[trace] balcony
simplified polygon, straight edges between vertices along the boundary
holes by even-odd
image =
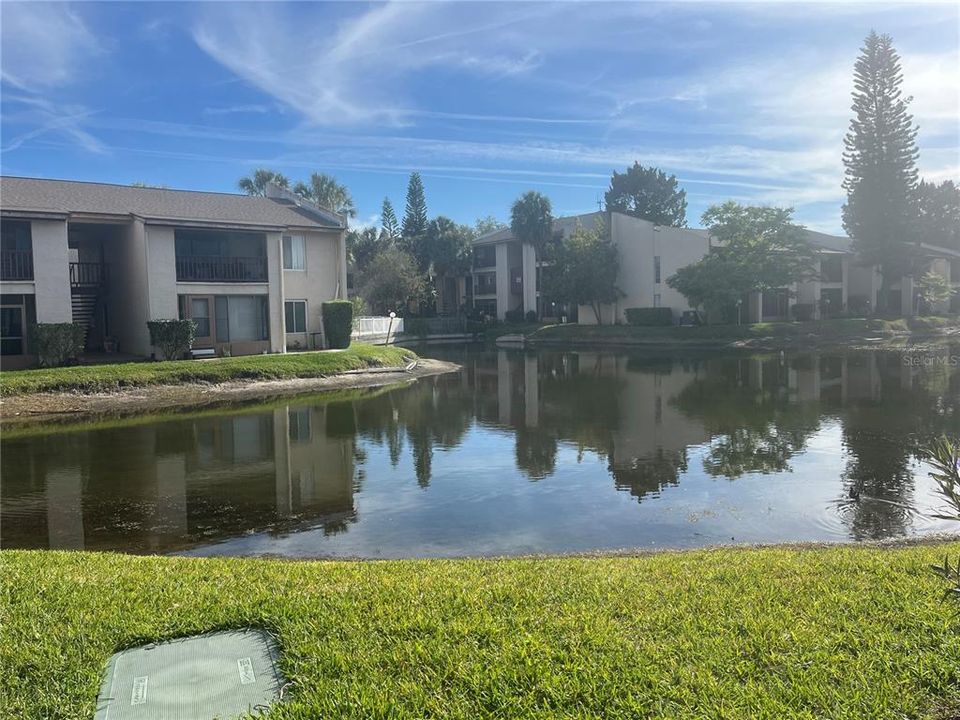
[[[24,251],[4,250],[0,254],[0,280],[7,281],[29,281],[34,279],[33,266],[33,259],[32,252],[28,250]]]
[[[177,280],[183,282],[267,282],[267,257],[217,256],[192,256],[176,256],[176,268]]]
[[[107,284],[108,274],[108,266],[102,263],[88,262],[71,262],[69,267],[71,288],[102,287]]]

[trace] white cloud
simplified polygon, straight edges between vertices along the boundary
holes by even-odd
[[[24,90],[40,90],[64,85],[73,80],[82,72],[86,60],[103,52],[101,45],[76,13],[66,5],[51,3],[3,2],[0,6],[0,38],[3,81]]]
[[[516,11],[502,5],[484,7],[454,3],[392,3],[376,6],[321,33],[315,32],[315,19],[307,22],[299,5],[294,13],[274,5],[220,4],[197,20],[192,35],[200,48],[241,79],[302,113],[309,122],[320,125],[382,124],[403,127],[416,112],[406,95],[406,85],[416,72],[428,68],[452,68],[480,76],[514,76],[531,72],[541,63],[542,55],[516,36],[500,33],[514,23],[529,20],[530,16],[552,12],[548,5]]]

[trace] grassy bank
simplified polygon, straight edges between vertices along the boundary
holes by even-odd
[[[576,558],[355,563],[149,558],[99,554],[4,551],[0,557],[0,696],[9,715],[27,718],[91,718],[102,670],[109,655],[121,647],[215,629],[256,626],[272,630],[283,649],[281,668],[296,683],[289,699],[270,718],[556,718],[560,717],[805,718],[948,718],[960,708],[960,617],[941,600],[944,585],[928,571],[928,564],[960,551],[956,544],[886,549],[865,548],[718,550],[624,558]]]
[[[216,383],[234,380],[257,380],[319,377],[363,368],[401,366],[416,356],[411,351],[401,348],[354,344],[347,350],[250,356],[204,360],[146,362],[0,372],[0,397],[45,392],[71,391],[89,393],[152,385],[198,382]]]
[[[739,341],[758,341],[768,339],[776,341],[837,341],[862,338],[892,338],[924,334],[939,333],[952,328],[960,329],[960,319],[945,317],[923,317],[919,318],[889,320],[870,318],[852,318],[802,322],[769,322],[744,325],[721,325],[694,327],[640,327],[624,325],[593,326],[589,325],[554,325],[542,327],[527,337],[530,342],[613,343],[706,343],[727,344]]]

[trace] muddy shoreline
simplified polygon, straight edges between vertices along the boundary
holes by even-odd
[[[102,393],[41,393],[3,398],[0,402],[0,427],[10,427],[15,424],[82,419],[104,415],[123,415],[164,410],[195,409],[236,402],[245,402],[329,391],[369,388],[411,382],[417,379],[456,371],[461,368],[457,364],[422,357],[412,368],[373,368],[320,377],[273,380],[233,381],[213,384],[197,383],[137,387]]]

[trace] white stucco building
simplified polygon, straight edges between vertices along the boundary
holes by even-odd
[[[591,230],[601,221],[620,252],[620,274],[617,285],[625,294],[617,303],[603,307],[600,320],[605,324],[625,322],[626,308],[669,307],[676,319],[690,307],[685,297],[668,285],[666,280],[684,266],[696,262],[710,252],[711,239],[707,230],[661,226],[619,212],[597,212],[554,219],[554,232],[566,238],[579,225]],[[808,305],[815,318],[854,308],[876,307],[882,279],[876,267],[859,264],[850,239],[807,230],[809,239],[817,254],[811,277],[776,291],[752,294],[741,301],[742,322],[791,320],[795,304]],[[541,296],[532,246],[520,243],[508,228],[479,237],[474,242],[474,267],[463,294],[467,305],[503,320],[509,310],[528,312],[542,306],[544,318],[558,318],[563,314],[584,325],[598,322],[591,307],[559,308],[548,298]],[[960,287],[960,252],[922,244],[918,249],[925,265]],[[918,312],[914,278],[906,277],[891,285],[894,304],[904,316]],[[952,308],[942,306],[934,311],[957,310],[957,295]]]
[[[0,180],[0,214],[3,223],[0,256],[2,363],[8,368],[32,363],[27,331],[31,323],[79,322],[87,327],[87,349],[148,357],[152,352],[147,321],[188,317],[197,323],[196,348],[209,348],[220,354],[241,355],[322,345],[321,302],[346,297],[345,219],[271,185],[265,197],[3,176]]]

